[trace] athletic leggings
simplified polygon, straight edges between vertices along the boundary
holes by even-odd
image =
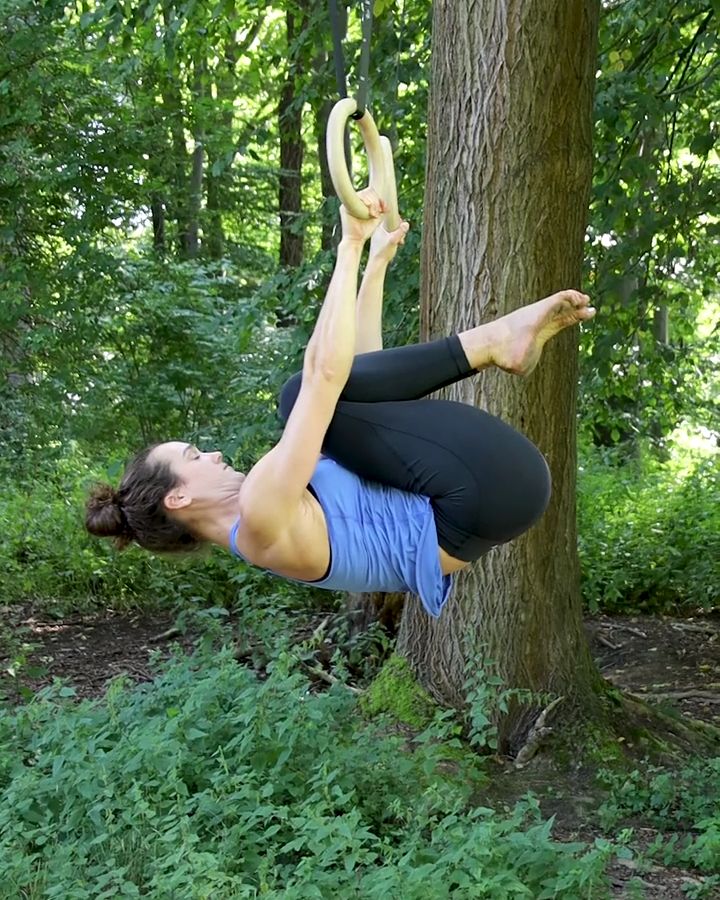
[[[426,343],[356,355],[346,386],[340,396],[322,448],[323,454],[365,479],[429,497],[434,513],[439,545],[453,557],[466,561],[476,560],[494,546],[512,540],[533,525],[545,511],[550,495],[550,474],[543,456],[527,438],[494,416],[467,404],[437,399],[423,399],[428,394],[474,374],[457,336]],[[281,418],[286,421],[299,393],[302,373],[295,373],[282,388],[279,404]]]

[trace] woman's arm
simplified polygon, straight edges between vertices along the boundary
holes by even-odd
[[[386,271],[389,263],[371,254],[366,266],[357,300],[355,354],[359,354],[383,349],[382,326],[383,294]]]
[[[383,294],[385,277],[389,264],[395,255],[398,246],[403,243],[409,228],[408,222],[402,222],[399,228],[392,232],[387,232],[383,226],[379,227],[372,236],[370,253],[358,296],[356,314],[356,332],[355,353],[358,354],[383,349],[382,328]]]
[[[301,388],[279,443],[251,469],[240,490],[239,509],[243,524],[256,543],[269,547],[290,527],[319,458],[326,432],[351,369],[355,346],[355,311],[358,271],[364,243],[378,225],[383,206],[374,191],[361,192],[371,213],[371,220],[357,220],[342,210],[343,238],[339,244],[335,269],[316,325],[305,352]]]

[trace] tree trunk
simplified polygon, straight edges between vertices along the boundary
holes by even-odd
[[[236,75],[237,51],[235,34],[231,39],[227,40],[217,69],[215,83],[217,115],[217,123],[209,145],[207,175],[207,229],[206,252],[210,259],[220,260],[224,252],[225,240],[222,218],[223,204],[228,187],[232,155],[228,164],[219,171],[214,171],[213,164],[221,159],[223,153],[227,153],[233,149],[233,135],[234,98],[236,91]],[[259,22],[251,30],[249,41],[253,39],[259,28]],[[243,41],[243,49],[247,48],[248,43]]]
[[[193,103],[195,108],[193,133],[194,145],[192,157],[188,204],[188,216],[186,232],[186,256],[190,259],[197,258],[199,251],[199,222],[202,199],[203,176],[205,155],[204,146],[204,129],[202,121],[203,86],[206,64],[202,57],[198,57],[194,66],[193,91]]]
[[[210,166],[208,166],[207,179],[207,236],[204,242],[204,248],[208,258],[214,260],[222,259],[225,243],[224,231],[222,223],[220,177],[212,174]]]
[[[161,195],[157,192],[153,192],[151,198],[151,210],[153,234],[153,248],[158,255],[162,256],[165,252],[165,206]]]
[[[281,266],[297,267],[303,260],[304,234],[300,218],[302,210],[302,168],[304,153],[304,144],[302,134],[302,100],[298,93],[298,76],[302,74],[304,54],[300,48],[301,43],[298,39],[307,25],[307,9],[306,0],[301,0],[298,13],[291,9],[286,12],[288,55],[288,67],[285,81],[282,88],[278,110],[280,145],[279,210],[281,235],[279,260]]]
[[[422,329],[425,337],[449,334],[491,319],[564,287],[580,287],[585,227],[592,171],[591,124],[599,7],[596,0],[496,0],[441,2],[434,4],[432,86],[429,115],[425,226],[421,268]],[[470,643],[483,645],[483,657],[494,661],[505,685],[564,695],[566,709],[592,710],[600,681],[582,631],[575,516],[577,330],[568,330],[548,344],[538,369],[526,380],[492,369],[447,391],[445,396],[482,406],[527,434],[547,456],[553,477],[554,495],[542,521],[521,538],[494,551],[457,578],[454,595],[438,621],[431,620],[415,601],[406,605],[397,649],[410,660],[424,685],[441,701],[462,707]],[[527,714],[515,704],[498,724],[501,749],[516,747],[527,727]]]
[[[187,244],[187,151],[184,129],[185,125],[183,104],[179,84],[171,67],[169,73],[163,76],[161,91],[164,116],[170,134],[171,144],[172,176],[172,196],[168,205],[175,220],[177,229],[176,239],[180,256],[185,257]],[[170,27],[169,9],[163,9],[163,20],[166,28]]]

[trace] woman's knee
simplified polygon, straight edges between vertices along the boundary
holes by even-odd
[[[453,554],[461,559],[475,559],[484,554],[490,547],[509,542],[530,529],[544,514],[551,496],[551,476],[546,460],[534,444],[516,431],[511,440],[506,440],[501,452],[486,454],[479,458],[473,468],[468,467],[473,476],[467,479],[462,489],[445,498],[441,503],[457,530],[453,537],[456,551],[462,545],[462,550]]]
[[[496,474],[494,498],[496,503],[498,528],[494,536],[500,544],[514,539],[535,525],[547,508],[550,499],[552,487],[550,471],[544,456],[535,445],[521,434],[516,433],[517,437],[513,448],[508,454],[506,465],[501,466]]]

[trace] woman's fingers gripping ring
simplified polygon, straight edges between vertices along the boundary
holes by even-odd
[[[366,206],[371,217],[376,218],[385,212],[386,207],[384,202],[373,188],[369,187],[358,192],[358,196]]]

